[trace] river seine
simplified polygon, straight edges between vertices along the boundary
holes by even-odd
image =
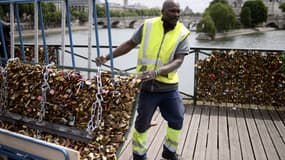
[[[275,31],[271,31],[260,33],[256,33],[226,38],[217,39],[212,41],[202,41],[196,40],[197,35],[195,32],[191,32],[190,39],[191,37],[190,46],[193,47],[202,47],[217,48],[221,47],[223,48],[264,49],[285,50],[285,30],[277,30]],[[188,94],[193,95],[194,69],[194,55],[190,53],[185,59],[183,64],[179,70],[180,77],[180,81],[179,90]],[[135,66],[136,62],[137,50],[133,50],[128,54],[124,56],[114,59],[114,67],[122,70],[130,68]],[[135,29],[112,29],[112,45],[117,46],[131,37]],[[73,45],[88,45],[88,31],[77,31],[72,33],[73,41]],[[61,34],[51,34],[46,36],[47,44],[61,44]],[[106,29],[100,29],[99,32],[100,41],[100,45],[108,45],[108,33]],[[74,48],[75,53],[76,53],[86,57],[88,56],[88,50],[80,48],[80,49]],[[87,61],[77,58],[75,62],[76,66],[81,67],[87,67]],[[64,65],[71,66],[71,56],[65,56]],[[97,56],[96,49],[92,49],[92,60]],[[101,49],[101,54],[105,54],[109,53],[109,49]],[[24,43],[31,43],[34,41],[31,39],[24,39]],[[96,34],[92,33],[92,38],[94,46],[95,44],[95,35]],[[66,44],[69,44],[69,38],[66,34]],[[95,64],[91,64],[93,68],[96,68]]]

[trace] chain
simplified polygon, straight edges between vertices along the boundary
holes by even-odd
[[[6,70],[2,67],[1,68],[2,79],[1,88],[1,101],[0,112],[5,111],[6,105],[6,103],[5,103],[7,99],[6,100],[7,95],[6,97],[7,93],[5,92],[7,92],[6,88],[7,84],[7,74]]]
[[[49,91],[50,87],[48,83],[49,75],[49,68],[54,65],[53,63],[48,65],[45,68],[43,75],[43,83],[41,89],[42,87],[42,92],[41,107],[39,115],[39,117],[38,121],[40,122],[44,119],[46,110],[46,108],[47,101],[46,94],[48,89]]]
[[[100,125],[102,118],[102,103],[104,100],[101,92],[102,88],[101,72],[101,68],[100,66],[96,66],[98,67],[98,71],[96,75],[97,85],[96,101],[92,104],[91,113],[91,117],[88,123],[87,127],[87,131],[89,135],[93,135],[92,134],[96,128]],[[94,121],[95,119],[95,123]]]

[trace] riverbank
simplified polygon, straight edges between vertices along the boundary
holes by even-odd
[[[217,33],[215,37],[215,39],[224,38],[237,36],[242,35],[251,34],[260,32],[264,32],[276,30],[276,28],[268,27],[256,27],[258,28],[248,29],[242,29],[232,30],[228,32],[224,33]]]
[[[45,29],[45,34],[57,34],[62,32],[62,28],[49,28]],[[34,37],[35,33],[35,30],[23,30],[22,33],[23,38],[27,38]],[[83,25],[81,26],[72,26],[72,31],[77,31],[88,30],[88,26],[87,25]],[[15,37],[16,39],[20,37],[19,36],[18,31],[15,31]],[[42,34],[41,29],[39,29],[38,33],[41,37]],[[68,28],[66,28],[66,32],[68,32]]]
[[[223,33],[216,33],[215,38],[216,39],[226,38],[231,37],[243,35],[256,33],[260,32],[264,32],[276,30],[276,28],[268,27],[256,27],[258,28],[241,29],[237,29],[233,30]],[[199,33],[196,39],[199,40],[212,40],[208,35],[204,33],[200,33],[200,35]]]

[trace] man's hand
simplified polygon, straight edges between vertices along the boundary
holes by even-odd
[[[151,80],[156,78],[157,74],[155,70],[151,71],[148,71],[144,72],[140,75],[137,77],[143,81],[146,81]]]
[[[103,64],[107,62],[108,60],[106,56],[101,56],[99,57],[98,57],[95,59],[96,63],[97,66]]]

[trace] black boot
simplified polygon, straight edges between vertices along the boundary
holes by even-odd
[[[170,151],[164,146],[162,154],[162,158],[163,158],[167,160],[183,160],[181,156],[176,154],[177,153],[173,152]]]

